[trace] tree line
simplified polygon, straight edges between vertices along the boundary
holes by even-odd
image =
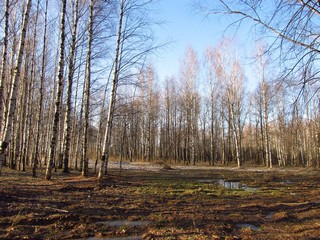
[[[297,98],[300,87],[289,88],[286,83],[273,73],[275,71],[266,55],[250,66],[250,71],[254,71],[256,85],[253,89],[248,84],[245,67],[236,55],[237,49],[227,40],[223,40],[216,46],[207,48],[201,60],[193,48],[187,49],[180,67],[180,73],[178,77],[167,77],[160,87],[155,69],[151,64],[140,73],[141,86],[134,91],[130,89],[123,93],[122,101],[119,106],[118,116],[115,120],[115,133],[112,143],[112,155],[118,158],[134,161],[138,160],[151,161],[160,159],[178,164],[187,164],[206,163],[212,165],[235,165],[239,167],[243,165],[266,166],[292,166],[317,167],[319,163],[319,140],[318,136],[319,112],[319,98],[310,96],[317,90],[311,85],[306,86],[302,97]],[[257,49],[257,54],[265,48],[261,44]]]
[[[319,166],[319,100],[317,96],[317,70],[313,61],[301,59],[291,70],[291,74],[284,75],[273,68],[269,45],[257,44],[257,60],[250,66],[258,86],[249,89],[244,65],[236,54],[236,46],[226,39],[215,46],[208,47],[201,58],[191,47],[187,49],[181,63],[180,74],[160,81],[157,75],[156,66],[148,63],[148,57],[161,46],[157,43],[152,28],[156,21],[152,19],[153,7],[151,0],[123,0],[115,1],[93,0],[26,0],[22,1],[6,0],[1,2],[2,50],[0,81],[0,171],[3,164],[11,168],[25,171],[27,166],[31,166],[35,177],[39,167],[46,167],[46,180],[51,179],[52,169],[62,169],[67,173],[72,169],[80,170],[83,176],[87,176],[91,165],[101,178],[106,175],[109,157],[131,161],[153,161],[164,160],[172,163],[195,164],[199,163],[231,165],[292,166]],[[295,79],[304,79],[302,88]],[[305,49],[316,51],[314,45]],[[288,53],[285,60],[293,62]],[[300,48],[298,53],[306,56]],[[226,9],[233,14],[230,7]],[[306,26],[302,31],[308,31]]]

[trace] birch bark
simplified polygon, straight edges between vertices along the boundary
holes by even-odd
[[[114,64],[114,73],[111,93],[108,113],[107,120],[107,125],[104,138],[102,154],[101,159],[101,165],[99,171],[98,178],[100,179],[104,177],[106,175],[107,171],[108,159],[109,155],[109,151],[111,140],[112,122],[113,124],[114,111],[117,92],[119,72],[119,66],[120,52],[122,33],[122,25],[124,14],[124,10],[125,0],[121,0],[120,9],[119,20],[117,40],[115,57]]]
[[[7,64],[8,43],[8,39],[9,19],[9,0],[6,0],[5,3],[5,24],[4,28],[3,45],[3,50],[2,61],[0,77],[0,133],[1,131],[3,126],[2,125],[3,110],[4,100],[4,88],[5,76],[5,72]]]
[[[33,177],[36,177],[37,166],[39,159],[39,152],[40,132],[41,123],[42,121],[43,103],[44,92],[43,94],[45,75],[46,63],[46,56],[45,51],[46,53],[47,39],[47,26],[48,6],[48,0],[46,0],[44,22],[43,44],[42,53],[42,65],[40,81],[39,98],[39,109],[37,115],[37,120],[36,139],[34,156],[33,163]],[[38,0],[38,4],[40,1]]]
[[[71,101],[72,95],[73,80],[74,72],[74,67],[76,48],[76,39],[77,33],[79,4],[79,0],[76,0],[73,13],[72,39],[71,41],[70,48],[70,52],[68,70],[68,83],[67,96],[66,111],[64,127],[64,143],[63,150],[64,148],[63,155],[63,172],[68,173],[69,173],[69,157],[70,147],[71,125],[71,121],[72,99]]]
[[[60,54],[58,74],[57,89],[57,93],[55,103],[55,107],[53,120],[52,135],[50,146],[49,158],[48,159],[45,177],[46,180],[50,180],[51,178],[52,167],[53,165],[55,155],[55,151],[58,133],[61,105],[63,88],[64,80],[64,61],[65,49],[64,51],[65,43],[65,26],[66,4],[66,0],[61,0],[62,4],[62,8],[60,28]]]
[[[84,123],[82,144],[83,157],[82,176],[87,176],[88,174],[88,139],[89,117],[89,112],[90,98],[91,76],[91,61],[93,33],[93,15],[94,5],[93,1],[95,0],[90,0],[90,16],[88,34],[88,47],[87,52],[86,73],[86,84],[84,108]]]
[[[20,78],[20,72],[23,58],[25,42],[26,35],[29,18],[29,14],[32,2],[32,0],[28,0],[25,9],[23,20],[21,33],[20,37],[18,55],[13,73],[12,82],[10,91],[10,95],[8,105],[8,109],[6,118],[4,119],[6,123],[2,132],[1,130],[0,151],[0,174],[1,176],[2,163],[4,159],[6,150],[9,144],[11,134],[13,118],[14,118],[16,105],[16,99]]]

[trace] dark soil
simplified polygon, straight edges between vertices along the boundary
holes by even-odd
[[[224,168],[182,169],[177,170],[173,167],[156,171],[124,170],[121,175],[116,171],[110,171],[110,175],[100,182],[93,176],[84,179],[76,172],[69,174],[56,173],[51,181],[44,181],[42,175],[34,179],[29,172],[25,173],[4,169],[3,174],[0,178],[0,239],[161,239],[320,239],[320,172],[312,169],[230,169]],[[217,179],[236,181],[249,188],[227,189],[218,183]]]

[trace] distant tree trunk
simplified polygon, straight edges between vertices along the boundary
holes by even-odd
[[[210,165],[214,165],[216,160],[214,156],[215,156],[215,152],[217,152],[217,149],[215,149],[215,142],[219,139],[215,139],[214,126],[214,120],[217,118],[214,115],[214,102],[213,95],[211,92],[210,107],[210,113],[211,117],[210,122]]]
[[[53,122],[52,133],[52,137],[50,145],[50,149],[46,172],[45,177],[46,181],[51,179],[51,175],[52,167],[54,161],[57,138],[59,125],[60,115],[62,96],[64,80],[64,55],[65,49],[64,51],[65,43],[65,26],[66,4],[66,0],[61,0],[62,4],[62,8],[60,28],[60,52],[59,67],[58,74],[57,89],[57,93],[55,102],[55,106]]]
[[[257,48],[259,58],[258,67],[258,72],[260,76],[260,92],[258,92],[259,106],[259,111],[261,128],[262,142],[262,149],[263,147],[265,165],[272,168],[272,162],[270,144],[269,121],[270,95],[269,93],[270,89],[270,85],[267,83],[266,74],[268,63],[268,59],[264,55],[265,51],[265,47],[261,44]]]
[[[77,170],[78,163],[78,159],[79,157],[82,161],[83,159],[83,152],[81,147],[80,147],[82,139],[83,129],[83,120],[84,104],[85,92],[86,88],[85,84],[83,84],[82,93],[81,99],[80,110],[78,121],[79,126],[77,130],[78,133],[76,141],[76,147],[75,154],[76,158],[75,167]],[[80,162],[80,166],[79,170],[82,171],[83,164],[81,160]],[[80,153],[80,158],[79,156]]]
[[[159,108],[158,104],[159,100],[159,93],[154,89],[157,89],[156,82],[156,76],[155,71],[153,66],[149,65],[145,69],[141,71],[140,75],[141,85],[144,85],[144,89],[142,91],[141,95],[145,96],[143,107],[143,116],[145,124],[143,126],[145,133],[145,149],[144,154],[146,158],[149,162],[156,157],[156,143],[157,133],[155,123],[159,122],[158,121],[158,116]]]
[[[127,135],[127,129],[128,123],[126,122],[128,122],[126,117],[123,117],[122,122],[123,125],[120,143],[120,162],[119,173],[121,174],[122,169],[123,157],[125,153],[124,152],[124,146],[126,141]]]
[[[20,147],[20,132],[21,134],[20,127],[20,122],[16,115],[12,124],[12,133],[13,135],[10,147],[11,148],[10,163],[11,169],[16,169],[18,164],[18,155]]]
[[[209,87],[209,98],[208,96],[209,103],[210,125],[209,130],[210,128],[210,165],[214,165],[218,158],[219,147],[218,146],[220,141],[219,130],[219,116],[217,104],[219,95],[219,87],[217,79],[214,76],[215,53],[215,49],[208,47],[206,50],[205,60],[206,66],[207,75]],[[222,157],[222,154],[219,155]]]
[[[117,40],[115,57],[114,64],[114,74],[113,78],[111,94],[110,98],[109,109],[107,119],[107,124],[103,143],[103,147],[101,159],[101,166],[100,166],[98,178],[100,179],[104,177],[106,175],[107,171],[108,159],[109,155],[109,151],[111,140],[111,134],[113,121],[115,104],[117,92],[119,72],[119,68],[120,50],[122,34],[122,25],[124,14],[124,10],[125,0],[121,0],[120,9],[118,32]]]
[[[12,140],[10,145],[10,149],[9,149],[10,151],[8,155],[9,155],[9,168],[14,169],[16,168],[16,162],[17,158],[15,157],[13,156],[15,156],[16,144],[15,137],[16,139],[16,128],[17,122],[15,121],[13,121],[12,128]]]
[[[112,71],[109,72],[108,80],[107,84],[106,84],[102,99],[102,101],[99,118],[98,129],[96,147],[96,157],[95,168],[95,172],[96,174],[97,166],[98,162],[101,157],[101,141],[102,129],[102,125],[104,117],[105,105],[106,101],[106,97],[109,84],[110,76],[111,78]]]
[[[207,144],[206,132],[207,130],[206,126],[207,118],[207,110],[204,111],[202,118],[202,132],[201,136],[202,140],[201,142],[202,146],[200,152],[201,150],[201,154],[198,154],[201,156],[199,160],[206,162],[207,162]],[[209,157],[209,164],[211,163],[211,159]]]
[[[39,109],[37,115],[37,123],[35,145],[35,149],[33,163],[33,177],[36,177],[37,166],[39,159],[39,149],[40,135],[42,119],[43,106],[43,102],[44,92],[43,94],[44,86],[45,75],[46,63],[46,59],[47,33],[47,25],[48,5],[48,0],[46,0],[45,10],[44,23],[43,43],[42,54],[42,64],[40,81],[39,96]],[[38,5],[40,1],[41,0],[38,0]]]
[[[221,110],[220,117],[220,121],[221,135],[220,137],[221,143],[221,161],[224,166],[226,163],[226,134],[225,122],[224,118],[225,118],[224,114]],[[225,108],[224,107],[224,104],[221,98],[221,109]]]
[[[26,163],[26,151],[28,143],[27,142],[28,138],[28,134],[30,127],[28,121],[30,106],[31,87],[32,81],[32,77],[29,78],[28,73],[26,70],[24,73],[24,80],[23,78],[24,85],[21,86],[22,97],[22,101],[20,107],[21,111],[23,115],[22,121],[20,122],[21,126],[21,133],[19,157],[19,170],[25,171]],[[25,69],[29,69],[27,67],[30,63],[30,53],[25,54],[27,55],[25,59]],[[32,66],[29,67],[32,69]]]
[[[89,118],[89,114],[90,98],[91,76],[91,60],[92,48],[93,26],[93,13],[94,5],[93,1],[95,0],[90,0],[90,15],[88,33],[88,47],[87,51],[86,72],[86,82],[85,84],[86,88],[85,92],[84,111],[84,123],[82,145],[83,156],[82,176],[88,176],[88,140]]]
[[[195,126],[197,123],[196,115],[195,102],[196,101],[194,96],[192,93],[191,97],[190,102],[191,100],[190,113],[190,138],[189,142],[190,152],[190,161],[192,165],[195,165],[195,137],[196,131]]]
[[[10,92],[10,98],[8,104],[8,109],[6,118],[2,120],[6,122],[5,126],[4,131],[2,131],[3,135],[1,136],[0,149],[0,176],[1,174],[2,163],[5,156],[5,152],[8,146],[10,139],[12,127],[12,122],[15,114],[16,102],[17,93],[20,77],[20,71],[23,58],[25,40],[27,29],[29,18],[29,14],[32,2],[32,0],[28,0],[27,3],[24,14],[19,45],[18,56],[16,60],[15,68],[13,74],[11,87]]]
[[[25,166],[30,166],[30,163],[32,159],[30,157],[34,149],[34,144],[32,141],[34,128],[33,117],[32,119],[33,114],[31,113],[36,113],[37,109],[33,103],[34,101],[34,92],[35,86],[36,72],[35,68],[36,66],[34,62],[33,64],[30,78],[31,80],[29,84],[28,95],[28,100],[26,120],[27,125],[26,126],[26,130],[25,135],[26,135],[25,139],[24,158],[24,162]]]
[[[37,0],[37,6],[35,16],[33,35],[31,41],[33,41],[32,47],[31,52],[32,50],[31,64],[31,68],[28,86],[27,89],[27,99],[24,103],[26,106],[26,119],[24,129],[24,135],[23,156],[22,154],[23,160],[23,171],[25,171],[25,165],[30,166],[30,156],[33,152],[34,149],[32,139],[31,137],[33,129],[32,113],[37,113],[37,107],[33,104],[36,78],[37,73],[36,68],[36,55],[37,53],[36,48],[38,40],[37,35],[38,22],[40,2],[41,1]],[[26,75],[29,73],[25,73]]]
[[[82,106],[83,104],[81,102],[81,108],[79,116],[77,114],[77,102],[79,91],[79,86],[81,70],[79,66],[76,79],[75,99],[74,103],[73,112],[73,120],[72,131],[73,147],[73,151],[72,158],[70,159],[75,159],[74,166],[75,169],[78,170],[78,155],[79,141],[80,143],[79,136],[81,131],[78,129],[82,129]],[[84,47],[81,47],[80,57],[78,58],[82,59]],[[82,93],[84,92],[84,88],[85,86],[83,84],[83,88]]]
[[[54,114],[55,102],[55,98],[57,90],[55,86],[57,85],[57,78],[59,62],[60,57],[59,56],[59,48],[56,49],[55,58],[52,88],[50,92],[50,96],[48,96],[48,103],[47,107],[48,111],[46,115],[46,119],[50,123],[46,124],[46,131],[45,129],[46,134],[45,138],[44,161],[44,165],[47,166],[48,161],[50,154],[50,150],[51,150],[50,146],[52,137],[52,131],[53,125],[51,122],[55,113]]]
[[[181,67],[181,79],[183,86],[181,98],[183,99],[182,109],[184,113],[186,127],[185,150],[185,160],[190,164],[195,165],[196,157],[196,139],[198,134],[197,127],[199,118],[198,97],[199,99],[198,89],[199,65],[196,53],[193,48],[188,48],[185,53],[185,57]]]
[[[234,107],[234,103],[231,103],[229,107],[230,109],[230,115],[231,127],[234,140],[235,148],[236,155],[237,165],[240,169],[241,166],[241,151],[239,137],[239,132],[240,132],[238,128],[236,123]]]
[[[265,160],[268,167],[272,168],[272,163],[270,147],[270,142],[268,116],[268,112],[267,93],[267,85],[265,81],[266,80],[263,80],[262,85],[262,92],[263,110],[263,128],[264,142],[265,156]]]
[[[164,95],[165,107],[165,118],[164,123],[165,121],[164,132],[165,138],[163,146],[164,148],[164,155],[165,159],[170,161],[173,160],[177,160],[177,148],[178,140],[176,136],[177,130],[176,122],[177,120],[177,112],[176,114],[177,108],[175,98],[176,98],[175,93],[175,79],[173,78],[167,78],[165,81],[165,91]]]
[[[75,7],[73,2],[73,5],[74,9],[72,14],[73,14],[72,38],[71,40],[70,47],[70,52],[68,70],[68,82],[66,110],[65,120],[64,127],[64,144],[63,149],[64,147],[63,156],[63,172],[68,173],[69,173],[69,159],[70,145],[71,125],[72,95],[72,90],[74,71],[74,67],[76,48],[77,24],[78,26],[78,16],[79,0],[76,0],[75,5]]]

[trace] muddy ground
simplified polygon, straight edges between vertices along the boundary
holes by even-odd
[[[70,174],[54,173],[52,181],[44,181],[42,173],[35,179],[31,177],[31,170],[25,173],[4,169],[3,174],[0,178],[0,239],[86,239],[90,240],[103,239],[263,239],[320,239],[320,172],[312,169],[296,169],[276,168],[272,170],[248,168],[239,169],[233,168],[189,168],[160,166],[146,170],[130,168],[123,170],[120,176],[118,169],[112,169],[104,180],[98,181],[94,175],[87,178],[80,177],[78,171]]]

